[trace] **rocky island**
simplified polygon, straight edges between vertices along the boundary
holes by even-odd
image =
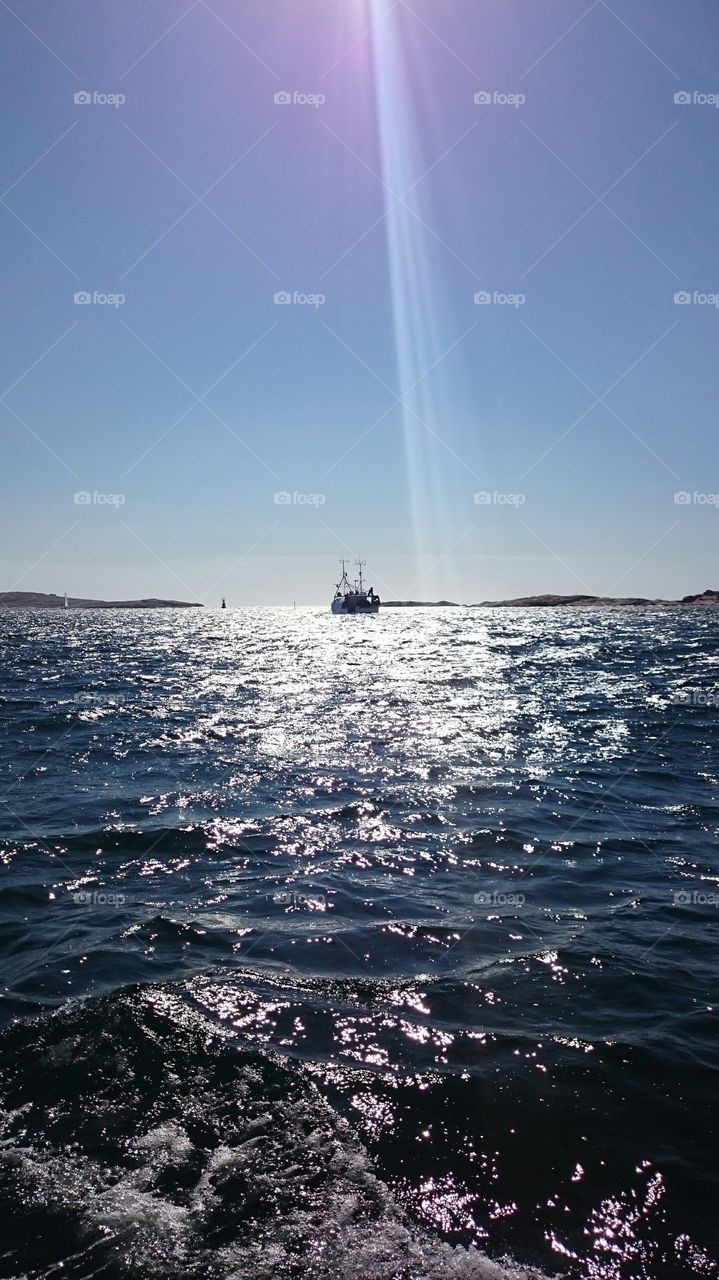
[[[386,608],[405,607],[433,607],[437,608],[442,607],[455,608],[460,606],[455,602],[443,600],[433,602],[409,600],[405,601],[401,600],[394,600],[390,601],[383,601],[381,606]]]
[[[678,606],[687,605],[710,606],[719,604],[719,590],[708,589],[701,593],[689,595],[677,600],[670,600],[658,598],[627,597],[623,598],[603,597],[586,594],[560,595],[549,594],[496,601],[487,600],[468,607],[474,608],[525,607],[557,607],[561,606],[590,607],[613,606],[627,607],[648,606]]]
[[[475,604],[461,606],[454,602],[443,600],[433,602],[406,600],[383,601],[383,607],[506,608],[597,607],[633,607],[648,606],[663,607],[719,605],[719,589],[708,589],[700,593],[688,595],[676,600],[638,597],[605,597],[588,594],[546,594],[500,600],[485,600]]]
[[[113,601],[67,597],[67,608],[104,609],[195,608],[203,607],[199,603],[151,598],[132,600]],[[65,597],[50,593],[24,592],[0,592],[0,608],[36,608],[61,609],[65,607]]]

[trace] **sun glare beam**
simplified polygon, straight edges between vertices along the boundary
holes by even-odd
[[[404,393],[401,405],[403,442],[410,502],[416,579],[422,582],[422,592],[457,592],[449,559],[434,567],[457,538],[456,503],[450,493],[451,446],[444,443],[452,433],[450,376],[443,358],[458,327],[453,323],[448,284],[440,258],[441,246],[427,229],[434,224],[422,178],[434,161],[426,154],[418,124],[428,100],[429,83],[423,83],[422,67],[403,30],[403,16],[380,0],[371,0],[373,68],[386,212],[385,222],[390,275],[398,388]]]

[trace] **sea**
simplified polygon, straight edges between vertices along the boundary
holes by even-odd
[[[2,945],[0,1067],[0,1276],[14,1280],[543,1280],[678,1280],[719,1276],[717,970],[719,935],[719,611],[708,608],[384,609],[375,617],[335,617],[322,609],[0,610],[0,937]]]

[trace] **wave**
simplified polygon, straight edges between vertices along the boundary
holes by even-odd
[[[15,1025],[7,1035],[0,1059],[3,1143],[0,1158],[0,1183],[10,1211],[6,1220],[5,1275],[150,1277],[159,1280],[300,1280],[540,1280],[540,1273],[509,1261],[494,1262],[473,1247],[450,1246],[417,1225],[374,1171],[366,1152],[348,1125],[323,1099],[307,1071],[273,1053],[243,1050],[171,988],[142,988],[68,1008],[51,1017]]]

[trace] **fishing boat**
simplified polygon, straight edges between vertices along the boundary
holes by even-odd
[[[366,562],[360,560],[356,562],[359,571],[358,578],[351,583],[347,575],[346,562],[341,560],[342,573],[336,589],[331,605],[332,614],[377,614],[380,606],[380,598],[374,591],[372,587],[365,589],[363,581],[363,569]]]

